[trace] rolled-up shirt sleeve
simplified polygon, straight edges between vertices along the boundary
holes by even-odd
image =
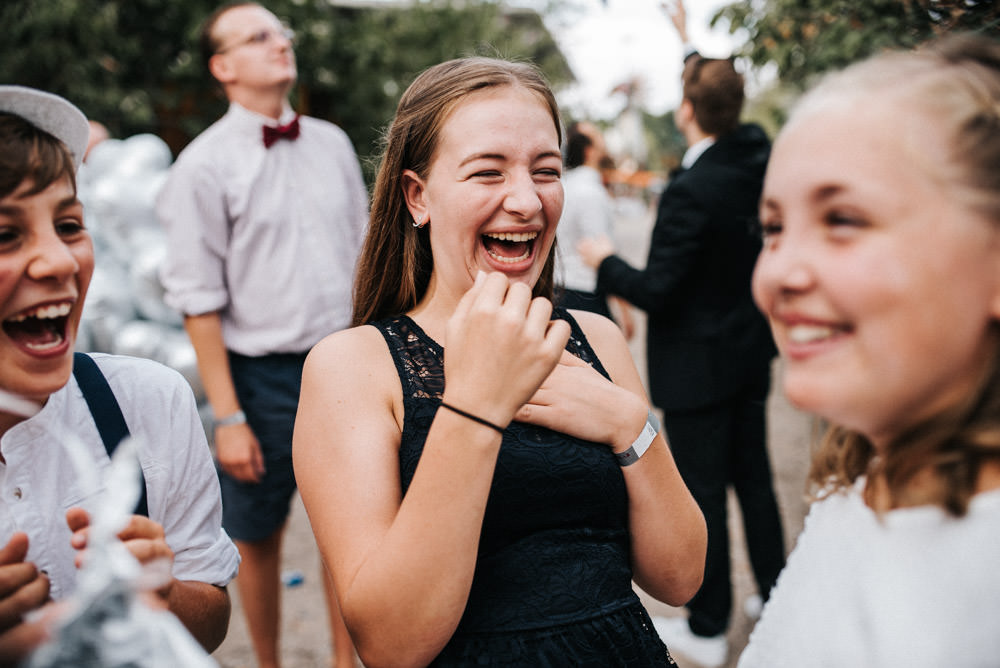
[[[168,545],[174,551],[173,576],[180,580],[198,581],[224,587],[236,576],[241,557],[222,525],[221,494],[217,475],[193,394],[187,382],[178,372],[150,360],[95,354],[95,358],[117,397],[121,397],[122,411],[140,454],[148,497],[149,517],[162,525]]]
[[[207,164],[188,164],[181,159],[171,168],[168,178],[157,199],[156,215],[167,236],[167,254],[160,273],[167,304],[186,315],[198,315],[222,310],[228,305],[229,295],[226,285],[226,254],[229,243],[230,227],[225,198],[219,195],[223,190],[219,175]]]

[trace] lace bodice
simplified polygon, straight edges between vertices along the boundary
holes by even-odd
[[[524,423],[512,422],[504,434],[485,511],[476,568],[467,606],[453,640],[441,655],[442,665],[461,665],[474,654],[476,661],[514,650],[482,646],[484,634],[505,634],[523,644],[525,632],[536,631],[551,639],[547,629],[561,625],[619,626],[614,644],[652,644],[657,658],[651,662],[619,664],[603,655],[592,664],[582,654],[571,662],[551,665],[663,665],[666,652],[653,631],[649,639],[646,615],[631,586],[627,496],[622,473],[609,447]],[[403,388],[404,420],[399,453],[401,480],[404,496],[414,475],[429,428],[437,412],[445,384],[442,348],[405,315],[374,323],[388,343]],[[573,329],[567,350],[608,376],[573,317],[559,308],[554,315],[567,321]],[[560,649],[548,648],[567,657],[565,644],[582,646],[597,629],[580,627],[562,639]],[[540,665],[531,661],[503,665]],[[454,664],[444,660],[452,652]]]

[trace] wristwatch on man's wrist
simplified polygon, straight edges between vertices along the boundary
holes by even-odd
[[[241,410],[237,410],[237,411],[222,418],[213,418],[213,426],[216,427],[228,426],[246,423],[246,414]]]

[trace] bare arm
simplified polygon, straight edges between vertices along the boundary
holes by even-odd
[[[614,319],[618,324],[626,341],[630,341],[635,333],[635,323],[631,305],[624,299],[615,295],[609,295],[607,299],[609,307]]]
[[[628,494],[634,580],[649,594],[671,605],[678,606],[690,599],[700,586],[703,575],[707,538],[703,515],[680,477],[661,431],[639,461],[623,469]],[[517,414],[517,419],[597,442],[607,443],[616,454],[627,450],[640,432],[646,420],[648,404],[641,381],[621,332],[607,319],[593,314],[574,311],[574,315],[611,377],[611,383],[591,367],[568,353],[534,396]]]
[[[174,579],[172,583],[166,602],[168,609],[177,616],[187,629],[209,654],[219,647],[227,635],[231,612],[231,601],[226,588],[203,582]]]
[[[670,2],[662,2],[661,6],[669,16],[683,44],[688,44],[689,42],[686,26],[686,11],[682,0],[673,0]]]
[[[293,447],[296,476],[323,558],[332,576],[345,619],[364,663],[369,666],[426,665],[449,640],[463,612],[471,585],[483,515],[501,439],[499,432],[447,410],[439,410],[430,428],[417,470],[405,498],[401,498],[398,456],[403,405],[396,372],[381,336],[373,328],[364,327],[333,334],[313,350],[306,363]],[[550,305],[544,300],[531,301],[528,287],[519,284],[508,287],[505,277],[495,274],[475,285],[448,323],[445,368],[447,387],[442,400],[499,425],[506,425],[553,366],[570,333],[564,322],[549,326]]]
[[[233,383],[227,353],[222,335],[221,320],[217,312],[192,316],[185,316],[184,325],[196,354],[199,373],[214,414],[218,418],[224,418],[238,412],[240,408]],[[259,482],[264,473],[264,463],[259,443],[247,424],[243,423],[216,427],[214,435],[216,454],[220,467],[235,479],[245,482]]]

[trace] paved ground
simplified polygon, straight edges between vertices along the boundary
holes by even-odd
[[[285,668],[311,668],[329,665],[331,658],[328,629],[319,574],[320,563],[304,510],[296,497],[286,541],[282,567],[288,571],[299,571],[305,576],[302,585],[284,589],[282,656]],[[776,363],[775,383],[769,402],[769,442],[777,492],[786,534],[786,547],[790,550],[802,526],[805,509],[803,496],[809,444],[816,428],[812,419],[790,407],[780,394],[779,369]],[[742,601],[755,590],[744,547],[739,510],[730,498],[730,526],[733,554],[734,612],[728,636],[732,650],[726,668],[733,668],[752,627],[752,621],[742,613]],[[636,202],[620,202],[620,214],[616,236],[623,255],[637,265],[644,262],[652,213]],[[239,597],[232,586],[234,612],[227,639],[214,655],[222,668],[252,668],[256,666],[239,603]],[[639,335],[630,343],[638,366],[644,374],[644,325],[642,313],[637,313]],[[667,606],[639,592],[652,615],[681,615],[684,611]],[[676,655],[680,668],[698,668],[696,664]]]

